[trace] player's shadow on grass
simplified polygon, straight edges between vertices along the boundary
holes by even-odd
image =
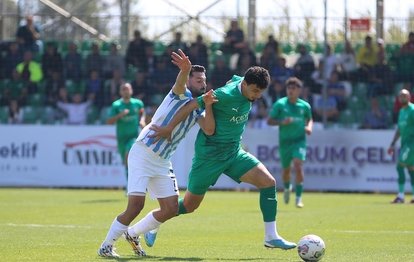
[[[275,261],[275,259],[271,258],[233,258],[235,259],[229,258],[210,258],[188,257],[165,257],[151,256],[147,256],[145,257],[124,257],[116,259],[112,259],[114,260],[121,261],[133,261],[137,260],[156,261],[216,261],[214,260],[221,261],[264,261],[268,260],[271,261]],[[286,261],[283,259],[279,260],[282,261]]]
[[[91,200],[81,201],[81,203],[86,204],[103,203],[119,202],[124,201],[122,202],[126,201],[122,199],[98,199],[96,200]]]

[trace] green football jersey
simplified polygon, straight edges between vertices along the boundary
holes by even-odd
[[[144,103],[140,100],[135,98],[131,98],[129,103],[125,103],[122,98],[113,102],[110,115],[112,117],[127,109],[129,110],[129,114],[121,118],[116,122],[116,131],[117,139],[120,140],[127,139],[132,137],[136,138],[141,130],[140,125],[139,127],[140,116],[139,112],[144,108]]]
[[[211,136],[206,136],[202,130],[199,131],[195,144],[195,149],[196,157],[223,160],[227,159],[237,152],[240,146],[241,138],[245,128],[252,105],[252,104],[241,92],[241,83],[243,78],[238,76],[234,76],[231,82],[222,87],[215,90],[214,94],[218,101],[217,103],[213,104],[213,112],[216,126],[215,133]],[[205,108],[205,106],[201,96],[198,101],[200,108]]]
[[[403,108],[399,111],[398,124],[398,128],[400,133],[401,139],[401,144],[403,145],[410,144],[414,144],[414,104],[410,103],[409,103],[407,107]]]
[[[297,99],[296,103],[292,104],[287,97],[283,97],[274,103],[270,112],[270,117],[276,120],[281,121],[287,118],[292,118],[293,122],[287,125],[279,125],[279,140],[281,145],[294,143],[302,141],[306,141],[306,136],[304,128],[306,124],[312,117],[310,104],[305,101],[301,99]]]

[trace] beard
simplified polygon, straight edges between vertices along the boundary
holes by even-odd
[[[197,97],[204,94],[206,92],[206,88],[205,87],[200,89],[194,88],[190,86],[188,88],[191,92],[193,97]]]

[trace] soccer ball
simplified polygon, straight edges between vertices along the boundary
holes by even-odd
[[[303,237],[302,237],[299,242],[297,247],[299,256],[305,261],[317,261],[321,260],[324,255],[325,251],[325,244],[324,242],[319,236],[315,235],[307,235]]]

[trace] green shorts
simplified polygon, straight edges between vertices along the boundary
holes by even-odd
[[[399,163],[407,167],[413,167],[414,165],[414,147],[411,143],[410,145],[402,145],[399,152]]]
[[[118,139],[117,141],[118,149],[118,151],[121,156],[121,158],[123,162],[124,164],[126,159],[125,160],[126,155],[132,147],[136,140],[136,138],[131,138],[122,140]]]
[[[216,183],[221,174],[225,174],[236,182],[241,183],[240,178],[246,173],[261,162],[255,157],[241,148],[235,155],[227,160],[200,159],[196,157],[194,157],[191,170],[189,176],[188,185],[187,190],[194,194],[201,195],[205,194],[209,187]]]
[[[301,143],[297,143],[289,145],[280,146],[279,149],[280,159],[282,166],[283,169],[289,168],[293,159],[296,158],[301,160],[304,161],[306,160],[306,143],[304,142],[299,142]]]

